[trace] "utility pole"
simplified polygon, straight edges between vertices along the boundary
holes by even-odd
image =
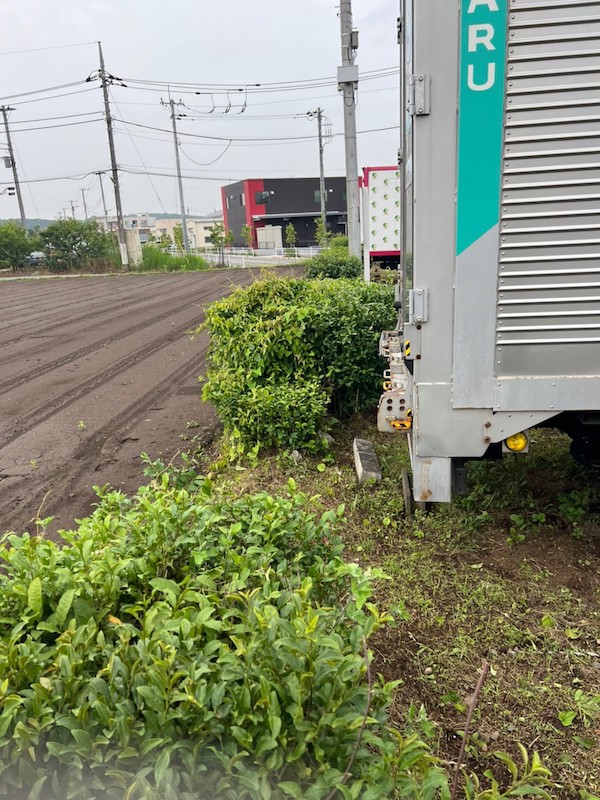
[[[185,253],[189,255],[189,248],[186,213],[184,199],[181,172],[179,150],[179,144],[177,134],[176,122],[175,105],[181,105],[177,103],[170,97],[168,104],[161,100],[161,103],[165,106],[169,106],[171,114],[175,151],[176,163],[176,168],[179,192],[182,227],[183,242]]]
[[[13,177],[19,208],[22,227],[27,231],[27,223],[18,175],[16,161],[14,155],[8,122],[8,112],[14,110],[14,108],[3,105],[1,108],[4,124],[10,161],[12,167]]]
[[[112,179],[114,187],[118,232],[119,244],[122,262],[124,269],[128,270],[129,262],[126,241],[121,200],[118,171],[112,126],[112,121],[110,110],[108,89],[109,81],[107,73],[106,73],[101,43],[98,42],[100,65],[99,75],[103,91],[105,115],[106,120],[111,163]]]
[[[352,19],[351,0],[340,0],[341,44],[342,66],[338,68],[338,87],[342,94],[344,106],[344,120],[347,206],[349,254],[361,257],[361,243],[359,205],[357,145],[356,126],[356,93],[358,82],[358,66],[354,64],[355,53],[358,48],[358,32],[352,29]]]
[[[85,196],[85,189],[81,188],[82,199],[83,203],[84,213],[84,218],[87,222],[88,217],[86,201]]]
[[[102,179],[103,172],[96,172],[99,179],[104,214],[106,230],[107,234],[109,231],[109,226],[107,209]]]
[[[313,111],[308,111],[307,116],[311,119],[317,118],[318,126],[319,159],[320,175],[320,213],[324,233],[327,229],[326,216],[326,203],[327,197],[326,193],[324,169],[324,142],[322,126],[323,128],[323,111],[320,107]]]
[[[75,219],[75,201],[70,200],[71,212],[71,217],[74,221]]]

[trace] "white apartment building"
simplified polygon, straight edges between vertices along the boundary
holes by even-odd
[[[209,215],[201,218],[192,218],[187,220],[188,238],[189,246],[194,249],[210,246],[209,237],[212,226],[218,222],[223,222],[223,217],[221,213]],[[162,236],[167,235],[174,241],[174,229],[181,226],[181,218],[169,218],[167,219],[155,219],[151,232],[156,240],[160,240]]]

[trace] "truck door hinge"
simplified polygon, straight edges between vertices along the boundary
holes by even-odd
[[[410,75],[408,81],[408,97],[407,110],[410,115],[417,116],[429,115],[430,111],[430,89],[431,79],[428,74],[418,74]]]
[[[408,291],[408,315],[410,324],[421,324],[428,322],[429,304],[429,289],[413,289]]]

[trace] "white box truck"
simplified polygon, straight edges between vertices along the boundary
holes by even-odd
[[[382,336],[382,352],[391,360],[378,412],[379,430],[408,432],[415,500],[445,502],[463,479],[465,461],[528,449],[527,429],[546,423],[570,434],[573,454],[587,465],[600,463],[600,0],[403,0],[399,25],[403,66],[401,170],[403,306],[399,328]]]

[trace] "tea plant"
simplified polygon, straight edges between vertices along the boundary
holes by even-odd
[[[101,491],[98,510],[75,531],[63,532],[63,547],[38,537],[7,535],[0,548],[4,568],[0,580],[0,797],[89,798],[95,797],[162,798],[326,798],[388,796],[393,788],[393,764],[399,754],[411,752],[417,765],[428,749],[415,736],[396,741],[385,724],[393,686],[371,675],[368,637],[391,618],[369,602],[375,574],[340,560],[340,542],[335,533],[344,509],[316,516],[307,498],[296,492],[292,481],[287,499],[261,494],[231,502],[217,498],[207,480],[194,495],[172,484],[167,470],[131,499],[116,491]]]

